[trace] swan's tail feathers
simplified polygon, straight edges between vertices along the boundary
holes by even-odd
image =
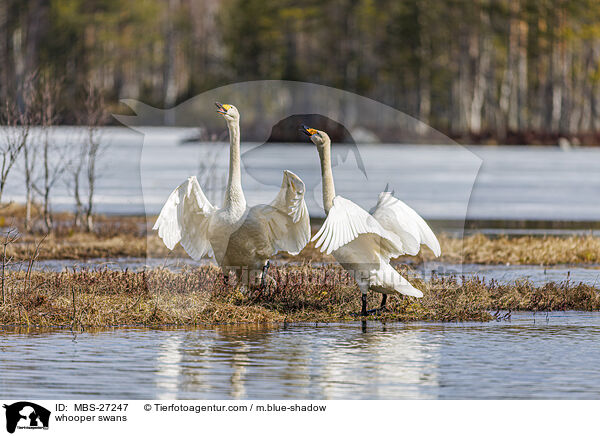
[[[371,286],[376,290],[380,290],[385,293],[398,293],[419,298],[423,297],[423,292],[416,288],[405,278],[401,275],[388,263],[382,262],[379,269],[372,271],[371,278]]]
[[[404,295],[412,296],[418,298],[424,297],[423,296],[423,292],[418,289],[414,287],[405,279],[403,280],[407,282],[404,284],[398,284],[395,288],[396,291]]]

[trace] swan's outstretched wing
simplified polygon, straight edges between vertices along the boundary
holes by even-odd
[[[212,255],[212,249],[208,237],[209,216],[217,209],[209,201],[204,194],[195,176],[191,176],[173,191],[163,207],[153,229],[158,231],[159,236],[171,251],[179,241],[188,254],[195,260],[199,260],[206,254]]]
[[[400,200],[396,198],[389,192],[382,192],[379,196],[378,203],[371,211],[372,216],[388,231],[395,234],[400,238],[405,249],[405,254],[415,255],[419,253],[421,243],[427,245],[437,257],[441,254],[440,244],[432,230],[417,212]]]
[[[316,246],[322,252],[330,253],[349,243],[362,235],[369,234],[378,236],[379,254],[385,257],[395,257],[401,254],[403,250],[401,241],[395,236],[382,227],[376,219],[359,206],[351,201],[337,195],[333,201],[333,205],[328,214],[327,218],[318,233],[313,237],[312,241],[317,241]]]
[[[302,180],[292,172],[286,170],[283,174],[281,189],[272,203],[268,206],[256,209],[256,213],[260,214],[267,227],[268,239],[270,243],[271,255],[281,251],[285,251],[295,255],[303,249],[310,239],[310,220],[306,204],[304,200],[305,186]]]

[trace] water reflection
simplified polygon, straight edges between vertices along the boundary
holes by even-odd
[[[69,331],[0,330],[0,398],[30,398],[197,399],[303,399],[374,399],[483,398],[600,398],[600,373],[593,369],[600,358],[600,350],[595,346],[600,330],[600,314],[569,312],[534,316],[530,313],[513,314],[512,323],[384,324],[374,322],[320,325],[222,326],[200,329],[119,329],[83,332],[74,337]]]
[[[163,338],[156,360],[156,390],[158,398],[173,398],[177,395],[186,398],[222,398],[224,392],[227,398],[270,398],[276,390],[282,398],[318,397],[327,399],[346,398],[434,398],[436,394],[439,343],[426,341],[420,328],[408,327],[388,329],[385,325],[375,324],[369,329],[364,324],[311,327],[303,326],[270,328],[258,326],[223,326],[207,331],[186,332],[182,336]]]
[[[181,336],[167,337],[160,346],[157,357],[156,374],[156,383],[158,395],[158,399],[176,399],[180,386],[180,379],[182,354],[180,350],[182,340]]]

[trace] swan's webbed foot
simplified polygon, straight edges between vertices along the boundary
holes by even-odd
[[[385,312],[389,312],[389,309],[386,307],[378,307],[380,308],[371,309],[367,311],[367,315],[379,315]]]
[[[387,299],[387,294],[383,294],[380,307],[374,309],[366,310],[366,295],[363,299],[363,309],[361,313],[361,316],[375,315],[379,315],[390,310],[386,307]]]

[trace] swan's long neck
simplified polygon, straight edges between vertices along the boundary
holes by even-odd
[[[245,209],[246,203],[242,188],[241,181],[240,152],[240,130],[239,121],[234,122],[228,122],[228,126],[230,138],[230,152],[229,173],[225,199],[224,204],[224,208],[238,207]]]
[[[333,200],[335,196],[335,192],[334,183],[331,166],[331,143],[329,139],[320,147],[318,147],[321,165],[322,184],[323,196],[323,204],[326,214],[328,214],[333,205]]]

